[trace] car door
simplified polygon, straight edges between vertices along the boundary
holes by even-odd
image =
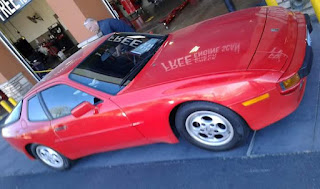
[[[66,152],[71,157],[77,158],[83,156],[94,153],[110,150],[122,148],[143,143],[144,138],[132,124],[121,109],[107,98],[97,97],[70,86],[63,84],[58,84],[45,90],[40,93],[46,108],[52,118],[51,125],[56,134],[60,139],[56,145],[56,149],[61,151],[62,153]],[[93,108],[77,118],[71,114],[72,110],[79,107],[85,103],[83,102],[89,102]]]
[[[40,144],[48,146],[52,146],[58,138],[54,133],[51,127],[51,122],[49,117],[45,112],[42,107],[40,102],[39,97],[36,93],[35,95],[23,99],[22,109],[21,114],[20,121],[21,129],[18,131],[21,132],[21,137],[29,141],[26,143],[31,143]]]

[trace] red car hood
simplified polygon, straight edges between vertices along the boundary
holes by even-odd
[[[205,21],[180,30],[169,35],[168,39],[146,66],[134,80],[128,90],[133,90],[150,86],[198,76],[216,73],[237,71],[246,70],[256,50],[265,25],[266,19],[267,8],[263,7],[259,7],[236,12]]]

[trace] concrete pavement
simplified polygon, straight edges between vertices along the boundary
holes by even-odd
[[[129,165],[125,164],[121,165],[102,168],[90,168],[83,170],[75,170],[56,173],[52,172],[37,174],[30,174],[22,176],[0,177],[0,187],[6,189],[58,189],[69,189],[73,188],[80,189],[85,188],[100,189],[164,189],[175,189],[179,188],[188,189],[211,189],[215,188],[224,189],[240,189],[244,188],[275,189],[316,189],[320,188],[320,164],[318,163],[320,159],[320,153],[308,153],[294,154],[236,158],[210,158],[186,160],[165,161],[159,162],[141,163]]]

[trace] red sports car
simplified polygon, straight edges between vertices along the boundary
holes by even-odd
[[[227,150],[239,144],[247,138],[250,129],[259,130],[285,117],[297,108],[304,94],[306,78],[310,71],[313,57],[309,33],[313,29],[307,16],[281,8],[259,7],[236,12],[199,23],[167,35],[155,35],[132,33],[114,33],[102,38],[79,51],[54,70],[32,89],[16,107],[7,119],[2,130],[2,135],[9,143],[32,159],[38,158],[45,164],[56,169],[65,169],[70,167],[71,160],[96,153],[154,143],[177,143],[179,135],[196,146],[210,150]]]

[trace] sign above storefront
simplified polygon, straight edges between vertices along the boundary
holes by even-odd
[[[22,9],[25,6],[33,0],[0,0],[0,17],[1,21],[5,22],[16,13]]]

